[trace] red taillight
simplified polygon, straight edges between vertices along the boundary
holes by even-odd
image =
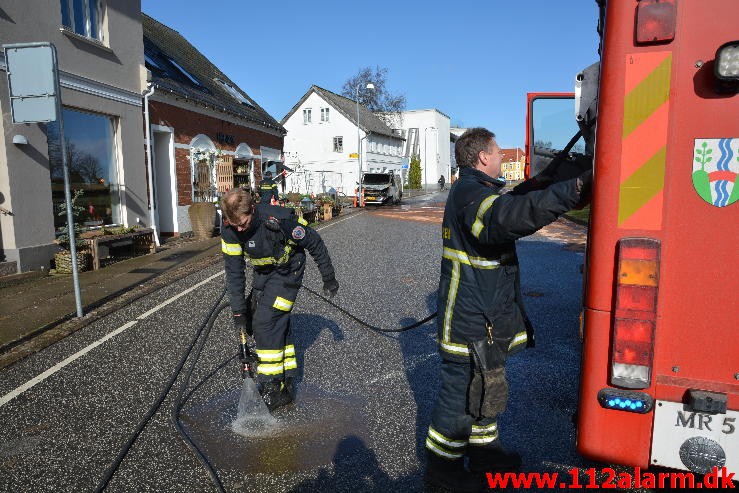
[[[624,238],[619,241],[618,250],[618,268],[616,286],[616,298],[613,329],[613,345],[611,363],[611,385],[632,388],[645,388],[650,387],[659,279],[660,245],[658,240],[646,238]]]
[[[636,42],[640,44],[660,43],[671,41],[675,38],[676,18],[676,0],[641,0],[638,5],[636,16]]]

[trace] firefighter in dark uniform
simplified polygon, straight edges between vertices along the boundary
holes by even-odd
[[[273,181],[271,171],[266,171],[264,179],[260,182],[259,191],[261,204],[271,204],[273,197],[276,202],[278,199],[278,185]]]
[[[442,227],[443,248],[438,299],[437,329],[441,359],[441,386],[426,440],[428,462],[425,476],[426,482],[458,491],[477,491],[482,484],[483,472],[510,470],[520,467],[520,455],[503,449],[498,438],[497,416],[505,407],[507,392],[504,358],[533,345],[533,331],[523,309],[515,245],[515,240],[535,232],[578,204],[589,191],[592,173],[586,172],[577,178],[550,184],[542,190],[531,190],[530,183],[524,182],[521,194],[515,189],[509,193],[500,194],[505,181],[500,178],[502,154],[491,131],[481,128],[473,128],[464,133],[455,144],[455,154],[460,176],[452,186],[446,203]],[[468,460],[468,469],[464,465],[465,455]]]
[[[322,277],[324,293],[333,298],[339,287],[327,249],[318,233],[307,225],[306,221],[295,217],[292,209],[264,204],[254,205],[251,193],[238,187],[225,194],[222,200],[224,223],[222,230],[222,248],[225,266],[227,288],[229,293],[234,323],[237,329],[253,335],[257,360],[256,378],[260,393],[270,411],[294,400],[293,379],[297,369],[297,361],[289,324],[290,314],[300,288],[305,268],[306,249],[316,261]],[[249,260],[253,268],[252,292],[245,298],[245,259]]]

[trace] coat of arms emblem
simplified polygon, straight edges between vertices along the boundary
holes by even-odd
[[[739,200],[739,188],[736,183],[739,170],[739,138],[721,138],[719,139],[696,139],[694,145],[694,154],[692,180],[695,189],[699,196],[708,203],[718,207],[725,207]]]

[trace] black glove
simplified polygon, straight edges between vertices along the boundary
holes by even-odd
[[[339,288],[339,284],[334,277],[333,279],[324,281],[323,289],[324,295],[330,299],[335,296]]]
[[[590,203],[591,198],[593,174],[592,169],[580,174],[576,180],[576,187],[580,197],[575,209],[581,209]]]
[[[234,326],[237,330],[247,332],[247,324],[248,326],[247,318],[247,314],[243,313],[233,313],[233,320]]]

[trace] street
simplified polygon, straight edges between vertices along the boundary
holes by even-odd
[[[280,492],[291,491],[422,491],[423,445],[437,389],[438,359],[435,320],[408,332],[376,334],[304,289],[299,295],[292,317],[299,368],[296,406],[277,412],[278,428],[272,435],[246,438],[230,431],[242,385],[236,360],[226,362],[236,353],[237,340],[227,308],[218,318],[195,367],[189,387],[198,386],[182,408],[182,422],[218,473],[226,491]],[[193,336],[223,292],[222,264],[215,264],[136,301],[0,373],[0,490],[10,492],[93,491],[126,440],[158,397]],[[543,231],[518,242],[523,292],[529,315],[537,330],[536,348],[512,357],[507,368],[511,398],[498,423],[503,444],[523,455],[523,471],[562,473],[574,468],[599,467],[576,454],[573,416],[577,409],[580,344],[578,335],[585,228],[561,219]],[[331,254],[341,288],[334,302],[367,324],[392,329],[411,324],[435,311],[441,246],[440,225],[446,192],[404,200],[402,206],[369,208],[318,226]],[[124,460],[105,491],[214,491],[207,472],[176,434],[170,414],[185,371]],[[314,262],[310,261],[303,284],[318,292],[322,282]]]

